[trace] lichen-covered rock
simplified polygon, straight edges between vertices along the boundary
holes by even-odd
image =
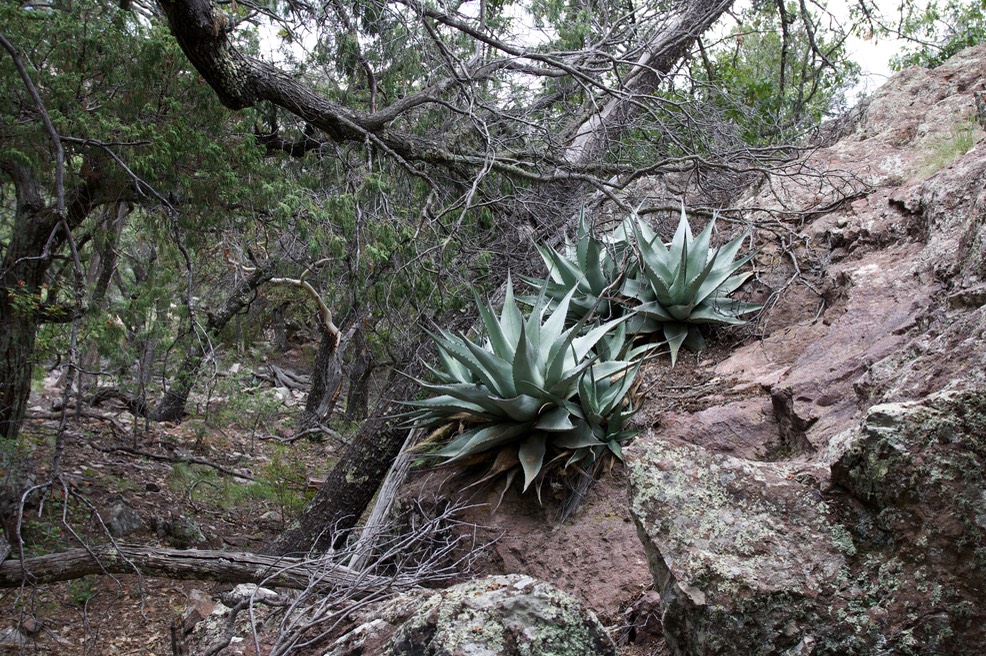
[[[632,506],[662,600],[665,637],[673,653],[690,656],[721,654],[768,655],[978,655],[986,652],[986,551],[986,392],[938,394],[920,403],[885,404],[873,407],[860,427],[837,437],[828,453],[833,459],[830,487],[823,496],[804,464],[758,462],[712,453],[698,446],[664,441],[652,433],[626,452],[631,473]]]
[[[848,450],[832,467],[833,483],[849,493],[838,506],[843,523],[852,530],[857,555],[850,561],[849,576],[856,594],[854,621],[889,653],[920,654],[978,655],[986,653],[986,610],[981,605],[986,596],[986,391],[936,394],[922,402],[885,404],[874,407]]]
[[[393,656],[587,656],[595,655],[615,656],[615,645],[594,615],[571,596],[546,583],[522,575],[491,576],[454,586],[438,592],[415,591],[365,611],[360,616],[361,622],[336,641],[326,656],[384,655]]]
[[[780,654],[807,642],[814,643],[821,627],[836,623],[840,603],[836,598],[851,543],[838,526],[829,523],[819,491],[798,481],[791,465],[752,461],[714,453],[695,445],[663,441],[652,434],[626,451],[630,472],[632,506],[641,539],[647,548],[652,572],[663,603],[665,637],[673,653],[691,656],[718,654]]]
[[[143,527],[143,521],[139,514],[130,506],[122,502],[117,502],[105,513],[104,522],[111,535],[118,538],[130,535],[142,529]]]

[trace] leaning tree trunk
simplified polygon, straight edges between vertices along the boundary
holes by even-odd
[[[341,361],[341,337],[337,329],[333,334],[320,322],[320,344],[316,355],[311,385],[306,401],[303,425],[316,425],[324,423],[333,411],[341,391],[343,379]]]
[[[188,398],[196,380],[202,363],[207,354],[200,341],[195,339],[179,367],[172,384],[163,396],[161,401],[149,417],[155,421],[180,421],[184,416]],[[209,313],[206,325],[206,329],[211,339],[217,339],[224,328],[248,303],[251,295],[259,286],[272,278],[272,269],[258,267],[236,285],[218,313]]]
[[[352,339],[353,347],[351,351],[353,364],[350,373],[350,381],[346,401],[345,420],[350,422],[363,420],[368,416],[369,402],[369,384],[374,368],[373,357],[369,350],[364,333],[365,327],[358,325]]]

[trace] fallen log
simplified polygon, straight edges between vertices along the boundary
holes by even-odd
[[[19,560],[11,559],[0,564],[0,588],[67,581],[89,575],[112,574],[135,574],[176,579],[206,580],[227,583],[251,583],[299,590],[338,591],[351,598],[358,598],[386,589],[406,589],[414,586],[400,577],[387,577],[372,575],[351,569],[328,558],[305,559],[272,556],[252,553],[211,550],[153,548],[137,545],[120,545],[83,549],[77,549]]]

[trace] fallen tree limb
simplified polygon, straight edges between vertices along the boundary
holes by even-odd
[[[189,457],[169,456],[122,446],[105,448],[96,446],[96,449],[105,453],[125,453],[158,461],[165,462],[187,464],[192,464],[210,467],[226,475],[257,482],[257,478],[246,472],[233,470],[202,458],[194,457]]]
[[[136,545],[120,545],[86,549],[77,549],[19,560],[8,560],[0,564],[0,588],[65,581],[95,574],[134,574],[179,579],[206,580],[227,583],[252,583],[292,589],[325,591],[345,589],[348,597],[355,598],[390,588],[413,587],[401,577],[394,578],[370,575],[353,570],[327,558],[309,559],[278,557],[251,553],[216,550],[183,550],[147,547]]]

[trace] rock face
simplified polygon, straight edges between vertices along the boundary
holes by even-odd
[[[615,647],[598,620],[575,599],[550,585],[522,575],[489,577],[454,586],[438,592],[420,591],[407,594],[361,613],[361,622],[336,641],[326,656],[355,656],[359,654],[386,654],[392,656],[531,656],[539,654],[557,656],[616,655]]]
[[[809,155],[803,172],[773,181],[747,199],[753,221],[786,237],[765,240],[757,266],[768,308],[760,322],[761,339],[710,365],[700,401],[653,418],[653,427],[627,451],[632,508],[662,602],[665,637],[674,654],[986,654],[986,612],[978,602],[986,597],[986,441],[986,138],[976,119],[974,94],[986,88],[986,45],[961,53],[937,70],[905,70],[876,93],[838,142]]]

